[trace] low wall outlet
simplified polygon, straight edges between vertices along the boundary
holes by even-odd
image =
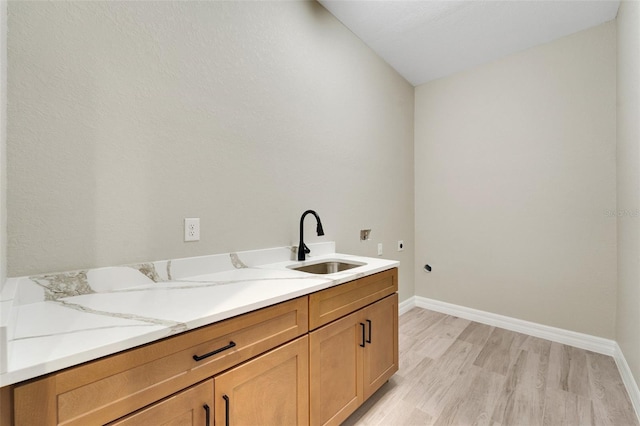
[[[383,245],[382,243],[378,243],[377,248],[377,252],[378,256],[381,256],[383,253]]]
[[[184,242],[195,241],[200,241],[200,218],[184,218]]]

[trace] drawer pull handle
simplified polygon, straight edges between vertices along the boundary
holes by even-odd
[[[225,425],[228,426],[230,425],[229,417],[230,405],[230,401],[228,396],[226,395],[224,395],[222,396],[225,401]]]
[[[205,424],[206,426],[210,426],[210,407],[206,404],[204,404],[203,407],[205,411]]]
[[[369,319],[366,320],[369,326],[368,339],[366,341],[367,343],[371,343],[372,342],[371,338],[372,340],[371,334],[372,336],[372,324],[371,320],[367,320]]]
[[[364,349],[365,345],[365,341],[366,343],[365,336],[365,325],[364,323],[360,323],[361,328],[362,332],[362,342],[359,346],[363,347]]]
[[[232,348],[236,346],[236,342],[230,341],[228,345],[208,353],[201,356],[195,355],[192,356],[195,361],[199,361],[206,358],[217,354],[224,351]]]

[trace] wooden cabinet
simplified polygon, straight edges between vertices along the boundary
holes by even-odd
[[[2,389],[0,396],[4,412],[0,417],[0,425],[30,426],[107,424],[120,425],[157,424],[178,425],[275,425],[340,424],[398,370],[398,324],[397,269],[392,269],[336,286],[139,347]],[[6,405],[13,405],[13,411],[7,414]]]
[[[124,418],[109,424],[111,426],[135,426],[146,425],[169,426],[186,426],[191,425],[196,426],[213,425],[213,380],[209,380],[180,392],[168,398],[150,406]]]
[[[104,424],[124,416],[206,379],[306,333],[308,329],[308,300],[305,296],[207,326],[153,343],[65,370],[15,386],[13,394],[14,398],[15,424],[28,426]]]
[[[339,425],[398,370],[398,298],[396,293],[316,330],[310,333],[310,425]]]
[[[218,425],[250,426],[261,425],[307,425],[309,420],[308,404],[309,400],[308,387],[308,336],[303,336],[216,376],[211,379],[180,392],[170,397],[109,424],[109,426],[172,425],[188,425],[209,426]]]
[[[260,425],[307,425],[309,420],[308,405],[309,401],[308,338],[304,336],[220,375],[215,377],[215,425],[249,426]]]

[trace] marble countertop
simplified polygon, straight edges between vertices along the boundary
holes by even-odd
[[[15,291],[8,316],[5,371],[0,374],[0,387],[36,377],[222,320],[398,266],[397,261],[340,254],[336,254],[334,243],[309,244],[313,254],[306,263],[312,263],[332,259],[351,260],[365,265],[334,274],[314,275],[287,268],[301,263],[293,260],[291,247],[287,247],[126,266],[13,279]]]

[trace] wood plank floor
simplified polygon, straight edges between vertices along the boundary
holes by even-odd
[[[592,425],[639,426],[638,421],[614,361],[611,357],[510,331],[419,308],[415,308],[400,317],[400,371],[350,417],[345,421],[343,425],[489,425],[493,426],[522,425]]]

